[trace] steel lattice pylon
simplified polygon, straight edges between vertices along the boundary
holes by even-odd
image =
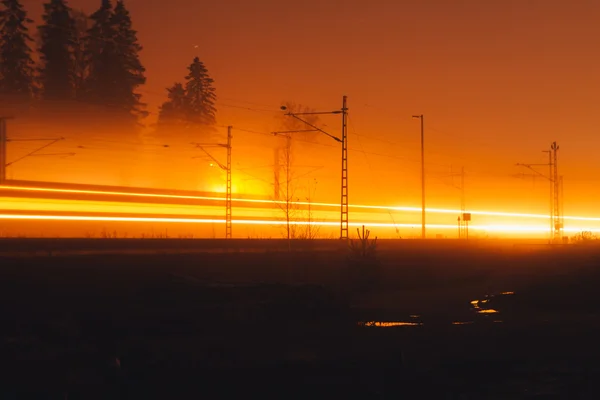
[[[524,164],[520,163],[516,165],[519,166],[526,167],[535,173],[534,177],[540,176],[546,179],[550,182],[550,213],[549,217],[550,225],[550,241],[555,242],[562,239],[563,228],[564,226],[562,212],[562,206],[563,198],[562,194],[563,190],[562,185],[562,177],[559,176],[557,163],[559,146],[558,146],[557,142],[553,142],[550,147],[550,150],[543,151],[544,153],[548,153],[548,164]],[[535,166],[547,166],[549,170],[548,176],[545,175],[534,169]]]
[[[227,126],[227,141],[225,144],[215,143],[199,144],[201,143],[193,143],[201,150],[216,164],[223,170],[226,172],[226,197],[225,201],[226,209],[226,216],[225,220],[226,224],[226,238],[229,239],[232,237],[232,177],[231,164],[232,142],[232,126]],[[226,148],[227,152],[227,156],[226,165],[224,165],[215,158],[215,157],[205,150],[205,147],[217,147]]]
[[[347,96],[343,96],[342,117],[342,161],[341,184],[341,227],[340,238],[344,240],[348,239],[348,189],[348,161],[347,154],[348,156],[347,139],[347,119],[348,115],[347,110]]]
[[[232,238],[232,189],[231,166],[231,158],[232,148],[231,144],[232,138],[232,127],[228,125],[227,142],[226,147],[227,151],[226,172],[227,177],[226,178],[227,181],[226,186],[226,238],[228,239]]]
[[[562,228],[561,205],[561,182],[558,174],[557,155],[559,148],[556,142],[553,142],[551,146],[552,155],[553,159],[553,172],[552,176],[553,190],[553,210],[552,214],[553,220],[553,240],[560,240],[562,236]]]

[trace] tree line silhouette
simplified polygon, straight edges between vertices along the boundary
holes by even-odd
[[[0,99],[3,104],[34,104],[38,107],[64,107],[68,105],[82,104],[108,111],[113,119],[138,124],[147,115],[146,106],[137,90],[146,83],[145,69],[139,58],[142,47],[133,28],[131,16],[123,0],[100,0],[100,7],[89,16],[70,7],[67,0],[49,0],[43,4],[42,24],[36,27],[35,39],[31,36],[29,25],[33,24],[20,0],[0,0]],[[181,126],[209,126],[215,124],[216,98],[214,83],[204,65],[197,56],[188,68],[184,83],[179,82],[167,89],[167,101],[160,107],[158,127]]]

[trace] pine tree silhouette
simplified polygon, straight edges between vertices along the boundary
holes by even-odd
[[[214,81],[209,75],[207,69],[197,56],[188,68],[189,72],[185,79],[187,81],[185,85],[186,95],[188,104],[187,111],[187,118],[190,123],[201,126],[210,126],[215,124],[216,120],[215,116],[216,112],[215,104],[216,100],[216,91],[213,85]]]
[[[40,79],[42,86],[42,98],[49,100],[69,100],[75,97],[75,47],[76,32],[75,21],[72,15],[72,11],[65,0],[52,0],[44,4],[44,13],[43,18],[44,24],[39,27],[41,45],[39,51],[43,65],[40,69]]]
[[[115,37],[115,31],[111,21],[113,12],[111,0],[102,0],[100,8],[90,16],[92,23],[86,39],[86,55],[88,67],[88,72],[85,84],[85,99],[90,102],[96,104],[115,107],[114,100],[115,85],[116,81],[113,72],[116,60]]]
[[[171,127],[176,126],[185,126],[186,124],[188,104],[185,89],[181,83],[175,83],[172,87],[167,89],[168,95],[168,100],[161,105],[160,109],[158,122],[159,126],[167,126]]]
[[[31,55],[30,43],[33,39],[29,36],[27,24],[34,22],[26,16],[27,14],[19,0],[1,0],[0,19],[0,94],[13,97],[31,98],[33,94],[34,64]]]
[[[115,62],[113,71],[115,94],[114,102],[134,116],[144,116],[148,115],[142,110],[146,106],[140,101],[141,95],[135,93],[135,89],[142,85],[146,82],[145,69],[140,61],[139,56],[142,46],[138,43],[137,32],[133,30],[130,14],[122,0],[118,0],[115,7],[111,20],[115,35]]]
[[[175,83],[172,87],[167,89],[168,95],[168,100],[161,105],[159,116],[158,127],[197,127],[208,128],[212,126],[216,123],[216,91],[213,85],[214,81],[209,75],[205,66],[198,57],[195,57],[192,63],[188,68],[188,73],[185,84]]]
[[[86,51],[86,40],[91,21],[89,16],[85,12],[78,10],[72,10],[71,14],[73,18],[75,26],[75,33],[73,47],[74,75],[74,79],[75,97],[78,99],[85,99],[85,82],[88,76],[89,62]]]

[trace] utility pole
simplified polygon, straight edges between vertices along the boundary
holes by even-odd
[[[421,133],[421,186],[422,195],[421,193],[422,199],[422,239],[426,239],[426,225],[425,186],[425,172],[424,149],[424,118],[423,114],[419,115],[413,115],[413,118],[417,118],[420,119]]]
[[[231,166],[232,144],[232,126],[227,126],[227,141],[225,144],[219,143],[199,144],[201,143],[192,143],[202,150],[209,158],[223,170],[226,172],[226,197],[225,201],[226,205],[226,239],[232,239],[232,181],[231,174],[232,170]],[[207,151],[206,152],[205,147],[217,147],[226,148],[227,152],[226,166],[220,162]],[[192,157],[196,159],[201,157]]]
[[[347,150],[347,118],[348,114],[347,101],[347,96],[343,96],[342,115],[342,160],[341,183],[341,217],[340,238],[343,240],[348,240],[348,225],[349,221],[348,214],[348,169],[347,158],[348,154]]]

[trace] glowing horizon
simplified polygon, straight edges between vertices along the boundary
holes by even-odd
[[[66,189],[11,186],[1,185],[0,189],[45,192],[83,194],[92,194],[118,196],[182,199],[193,200],[225,201],[225,197],[208,196],[176,195],[141,193],[79,189]],[[527,213],[518,213],[494,211],[469,210],[464,211],[475,215],[498,216],[525,218],[551,219],[551,215]],[[397,206],[371,205],[364,205],[350,204],[349,208],[376,209],[394,211],[421,212],[421,207]],[[232,198],[232,201],[263,204],[285,204],[285,201],[254,199]],[[296,201],[290,201],[290,204],[307,206],[340,207],[340,204],[318,202]],[[430,208],[425,208],[426,212],[444,214],[461,214],[461,210]],[[591,221],[600,221],[600,217],[568,216],[562,216],[562,220]]]
[[[148,217],[96,216],[89,216],[41,215],[34,215],[0,214],[0,220],[74,221],[94,221],[117,222],[147,222],[180,223],[200,224],[205,223],[225,223],[225,219],[180,218]],[[548,227],[538,226],[499,225],[471,225],[469,229],[480,231],[487,231],[509,233],[521,232],[524,233],[545,232],[547,233],[551,230]],[[350,222],[348,226],[357,227],[363,226],[374,227],[397,228],[420,228],[422,224],[401,224],[374,222],[363,221],[361,222]],[[231,224],[250,225],[286,225],[287,221],[275,220],[255,220],[233,219]],[[289,224],[299,226],[305,225],[320,226],[339,226],[339,222],[327,221],[290,221]],[[566,232],[574,232],[589,231],[595,233],[600,232],[600,228],[588,228],[571,227],[563,229]],[[452,224],[426,224],[426,228],[449,229],[455,230],[456,226]]]

